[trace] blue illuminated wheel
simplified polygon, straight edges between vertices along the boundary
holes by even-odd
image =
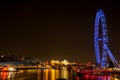
[[[108,35],[107,30],[106,19],[104,13],[102,9],[99,9],[97,13],[95,18],[94,31],[94,45],[96,57],[96,63],[98,67],[103,68],[107,67],[107,58],[108,54],[111,59],[115,67],[119,67],[118,63],[112,54],[109,48],[108,47]]]
[[[96,15],[95,21],[94,36],[94,43],[96,56],[97,64],[98,66],[105,67],[107,62],[107,52],[106,54],[107,50],[108,41],[107,26],[106,28],[107,24],[106,26],[106,21],[104,13],[102,10],[103,9],[99,9]],[[98,26],[102,25],[101,26],[101,27]],[[102,47],[100,47],[101,44]],[[101,52],[102,54],[100,54]],[[102,55],[102,57],[100,56]]]

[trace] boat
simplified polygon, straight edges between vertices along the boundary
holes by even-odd
[[[13,72],[17,70],[13,67],[11,66],[3,66],[0,70],[2,72]]]

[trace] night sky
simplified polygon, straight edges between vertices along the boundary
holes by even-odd
[[[12,55],[13,54],[17,56],[33,57],[38,58],[41,60],[61,59],[60,60],[66,59],[70,61],[77,61],[86,62],[88,61],[95,62],[94,42],[93,41],[94,22],[96,13],[99,8],[103,9],[105,13],[107,21],[107,25],[109,37],[109,46],[111,51],[115,57],[120,58],[120,7],[118,3],[107,0],[96,0],[90,1],[92,0],[66,1],[62,1],[58,2],[60,0],[56,0],[57,2],[53,1],[43,1],[39,2],[34,0],[32,1],[18,1],[14,2],[8,1],[10,2],[1,1],[0,4],[0,54],[8,55]]]

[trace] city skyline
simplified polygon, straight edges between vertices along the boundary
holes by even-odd
[[[107,22],[108,35],[109,41],[109,46],[111,51],[115,57],[119,58],[120,46],[119,47],[120,41],[119,37],[120,31],[119,32],[120,20],[119,22],[120,15],[119,4],[116,3],[118,2],[108,1],[103,1],[96,0],[94,1],[83,1],[75,2],[77,1],[51,2],[42,2],[32,1],[26,2],[28,1],[4,2],[4,1],[0,3],[0,11],[1,9],[0,16],[0,25],[1,23],[0,30],[0,54],[6,54],[10,55],[13,54],[17,55],[34,57],[39,58],[42,60],[59,59],[66,59],[72,61],[90,61],[95,62],[94,41],[93,42],[94,26],[95,16],[98,9],[101,8],[104,10]]]

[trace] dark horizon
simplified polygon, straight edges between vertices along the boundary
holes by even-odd
[[[119,59],[120,53],[119,55],[120,48],[119,43],[120,45],[120,39],[119,37],[120,33],[119,29],[120,23],[120,13],[119,4],[116,2],[107,0],[107,1],[100,0],[89,1],[85,0],[86,1],[72,1],[66,2],[68,1],[54,2],[45,2],[31,1],[27,2],[27,1],[6,2],[4,1],[0,3],[0,34],[0,54],[10,55],[14,54],[17,56],[21,55],[22,56],[26,56],[39,58],[42,60],[60,59],[61,60],[66,59],[72,61],[77,61],[86,62],[88,61],[95,62],[94,41],[93,43],[94,26],[94,22],[96,13],[99,8],[103,9],[104,12],[106,17],[107,23],[109,42],[109,46],[111,51],[116,58]]]

